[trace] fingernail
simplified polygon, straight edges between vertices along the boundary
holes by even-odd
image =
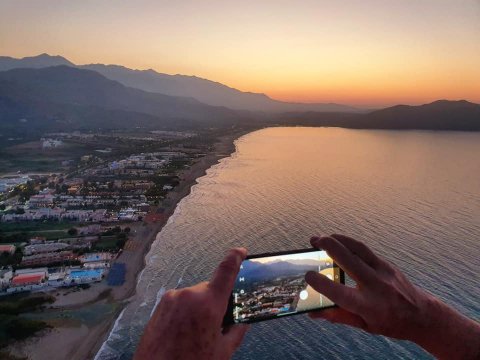
[[[243,257],[245,257],[247,253],[247,249],[242,247],[239,247],[232,249],[238,251],[242,253]]]

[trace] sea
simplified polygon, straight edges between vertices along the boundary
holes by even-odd
[[[147,257],[147,265],[139,277],[136,295],[120,315],[96,359],[130,359],[144,327],[165,290],[187,286],[209,279],[214,269],[230,247],[245,246],[251,254],[309,247],[309,237],[319,234],[343,233],[365,242],[377,253],[400,268],[412,281],[470,317],[480,320],[480,289],[478,275],[480,271],[480,133],[457,132],[356,130],[333,128],[276,127],[259,130],[243,136],[235,142],[237,151],[209,169],[181,202],[167,224],[158,235]],[[359,330],[322,321],[313,321],[303,314],[253,325],[233,359],[432,359],[430,355],[414,344],[365,333]]]

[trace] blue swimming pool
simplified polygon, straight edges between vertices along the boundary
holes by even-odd
[[[102,270],[96,269],[90,269],[86,270],[72,270],[70,273],[70,277],[73,279],[80,279],[93,278],[97,278],[101,277],[102,273]]]

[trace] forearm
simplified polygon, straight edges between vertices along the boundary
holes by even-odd
[[[480,324],[466,317],[437,299],[431,296],[428,302],[428,316],[424,326],[409,339],[414,342],[439,359],[480,359]]]

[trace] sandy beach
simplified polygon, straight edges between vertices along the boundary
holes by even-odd
[[[115,261],[126,264],[126,278],[123,286],[113,287],[108,286],[105,280],[100,283],[92,285],[90,289],[82,290],[62,289],[53,293],[57,300],[45,310],[44,314],[52,313],[58,315],[51,322],[55,328],[43,331],[40,335],[12,345],[8,349],[13,355],[34,360],[48,360],[65,359],[76,360],[93,359],[108,335],[116,319],[128,301],[135,293],[138,276],[145,265],[145,259],[155,238],[174,211],[179,201],[190,193],[191,188],[198,178],[206,174],[206,170],[223,158],[228,156],[235,151],[234,141],[244,133],[236,133],[221,137],[211,152],[196,161],[193,165],[179,173],[180,184],[168,194],[162,205],[163,212],[153,208],[154,215],[146,218],[143,222],[136,223],[131,226],[131,235],[123,251]],[[91,315],[88,322],[77,319],[75,314],[82,311],[88,311]],[[64,319],[58,320],[59,312],[66,314]]]

